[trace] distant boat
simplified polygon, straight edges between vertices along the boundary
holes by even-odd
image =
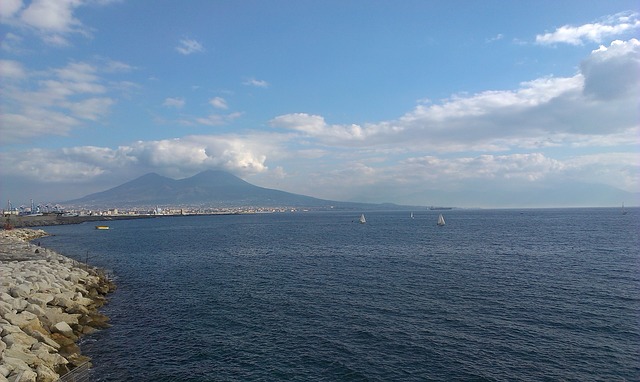
[[[94,227],[96,228],[94,229],[101,230],[109,230],[109,226],[102,225],[98,225]]]
[[[359,220],[360,224],[365,224],[366,222],[366,220],[364,214],[362,214]]]
[[[627,212],[624,207],[624,203],[622,203],[622,214],[625,215],[627,214]]]
[[[410,216],[412,220],[413,218],[414,220],[414,215],[412,211]]]
[[[445,225],[445,221],[443,215],[441,214],[439,214],[437,224],[439,226],[443,226]]]

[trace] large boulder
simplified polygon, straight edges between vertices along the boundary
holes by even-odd
[[[51,369],[48,367],[44,365],[40,365],[36,368],[37,378],[37,382],[54,382],[58,380],[59,379],[59,375]]]
[[[19,313],[11,313],[5,314],[4,318],[12,324],[17,326],[21,328],[31,325],[34,321],[38,319],[37,316],[32,313],[23,311]]]
[[[7,378],[9,382],[37,382],[37,373],[33,371],[30,369],[22,369],[17,372],[15,371]]]
[[[26,298],[30,296],[32,292],[32,290],[30,286],[25,283],[21,283],[19,284],[14,286],[9,289],[9,293],[12,297],[17,298]]]
[[[66,322],[58,322],[51,327],[51,331],[54,333],[58,333],[62,334],[67,337],[71,338],[75,337],[73,330]]]
[[[15,333],[12,333],[3,337],[2,340],[7,346],[9,349],[15,345],[19,345],[26,348],[30,348],[33,345],[38,342],[38,340],[23,332],[19,332]]]
[[[46,307],[48,303],[52,301],[55,297],[51,294],[43,293],[38,292],[31,295],[27,298],[27,300],[30,304],[34,304],[39,306],[43,308]]]
[[[6,363],[8,359],[16,359],[22,361],[26,364],[32,366],[39,364],[41,361],[37,356],[31,353],[26,349],[19,346],[13,346],[8,348],[4,352],[4,359]]]

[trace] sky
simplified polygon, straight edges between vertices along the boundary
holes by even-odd
[[[0,0],[0,195],[3,204],[56,203],[111,188],[153,171],[178,180],[208,169],[225,170],[253,184],[330,200],[466,207],[562,207],[640,205],[640,5],[635,1],[514,1],[256,0],[238,1],[192,0],[185,2],[158,0]]]

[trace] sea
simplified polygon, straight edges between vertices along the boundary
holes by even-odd
[[[102,310],[113,326],[82,339],[81,350],[93,360],[93,381],[640,381],[640,208],[629,208],[624,215],[618,207],[585,209],[424,210],[408,211],[364,211],[367,224],[359,224],[360,211],[304,212],[201,216],[181,216],[107,222],[110,230],[96,230],[93,223],[45,228],[52,236],[38,239],[43,246],[113,273],[118,287]],[[444,215],[446,226],[436,226],[439,212]]]

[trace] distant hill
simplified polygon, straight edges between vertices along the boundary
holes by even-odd
[[[282,206],[293,207],[306,207],[371,208],[376,207],[388,209],[389,205],[379,205],[330,201],[253,185],[225,171],[208,170],[188,178],[177,180],[165,177],[155,173],[150,173],[108,190],[88,195],[79,199],[63,202],[68,205],[92,207],[122,207],[163,205],[182,206],[217,206],[232,207],[247,206],[270,207]]]

